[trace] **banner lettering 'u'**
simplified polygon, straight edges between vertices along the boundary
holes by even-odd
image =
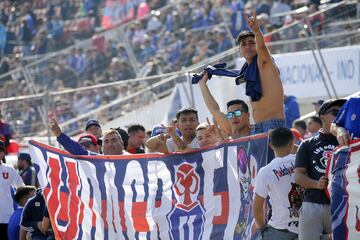
[[[255,179],[258,171],[267,162],[267,134],[261,134],[230,142],[214,147],[185,154],[174,154],[168,155],[150,154],[123,156],[73,156],[64,151],[34,141],[30,141],[30,150],[41,186],[43,189],[54,231],[57,239],[245,239],[257,239],[259,235],[251,211]]]
[[[330,182],[331,182],[328,193],[329,193],[331,200],[331,212],[333,235],[334,240],[360,239],[360,162],[360,139],[354,141],[347,147],[342,147],[335,150],[330,161],[329,161],[327,170]]]

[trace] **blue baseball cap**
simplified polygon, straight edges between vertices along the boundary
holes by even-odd
[[[86,122],[85,131],[87,131],[87,130],[90,126],[95,125],[101,128],[101,127],[99,123],[96,119],[90,119]]]
[[[166,131],[165,127],[162,125],[155,125],[152,130],[151,134],[151,138],[152,137],[156,136],[162,133],[165,133]]]

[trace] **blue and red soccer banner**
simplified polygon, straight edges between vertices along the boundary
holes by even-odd
[[[259,234],[256,228],[252,213],[253,190],[258,170],[266,164],[267,160],[268,139],[266,134],[261,134],[226,143],[213,147],[184,154],[172,154],[168,155],[152,154],[117,156],[75,156],[61,150],[30,140],[30,151],[47,204],[53,228],[57,239],[249,239],[257,239]]]
[[[327,173],[330,182],[327,193],[331,200],[331,212],[333,236],[333,240],[345,240],[360,239],[360,138],[359,140],[355,140],[350,143],[349,147],[340,147],[334,150],[334,152],[328,164]]]

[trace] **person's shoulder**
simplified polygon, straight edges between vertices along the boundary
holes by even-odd
[[[3,169],[4,169],[8,171],[12,171],[16,172],[16,170],[14,169],[15,168],[10,165],[6,163],[1,163],[0,168],[2,165]]]

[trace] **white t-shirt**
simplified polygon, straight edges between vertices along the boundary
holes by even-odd
[[[175,145],[172,138],[169,138],[168,140],[167,138],[166,145],[169,152],[175,152],[176,150]],[[200,146],[196,138],[196,136],[189,145],[188,143],[187,145],[189,148],[198,149],[200,148]],[[181,139],[183,140],[182,136]]]
[[[14,211],[13,202],[13,200],[11,194],[11,188],[16,188],[24,185],[22,179],[18,173],[9,165],[2,163],[0,165],[0,223],[2,223],[7,224],[10,218]]]
[[[289,155],[282,157],[275,158],[267,165],[259,170],[256,180],[254,189],[255,193],[264,198],[268,196],[270,197],[270,201],[272,208],[272,216],[268,224],[276,229],[287,229],[292,232],[298,233],[299,209],[302,203],[303,196],[302,198],[303,189],[299,185],[295,184],[295,155]]]

